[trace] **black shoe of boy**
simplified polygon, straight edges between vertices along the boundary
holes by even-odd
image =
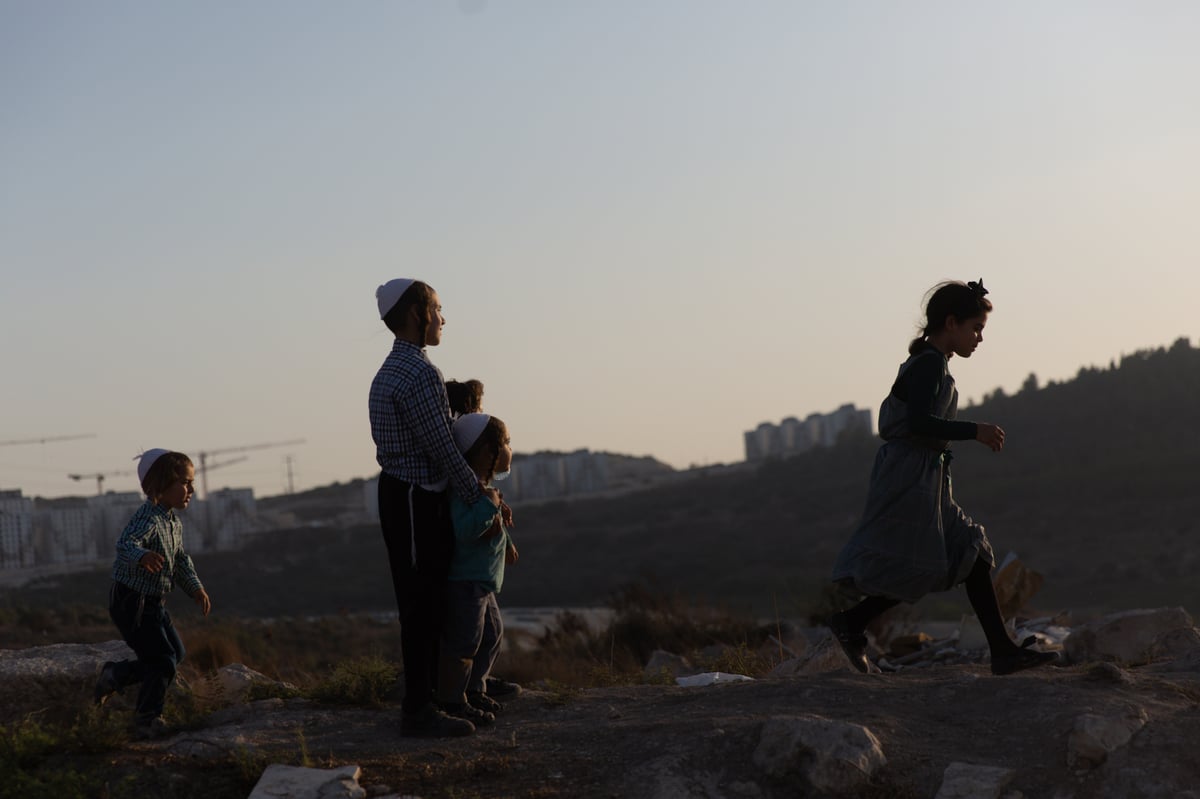
[[[452,717],[443,712],[430,702],[418,712],[402,712],[400,727],[401,736],[422,737],[458,737],[470,735],[476,731],[473,723],[465,719]]]
[[[476,707],[468,702],[462,703],[441,703],[440,707],[449,717],[468,721],[476,727],[489,726],[495,723],[495,717],[493,713]]]
[[[487,677],[485,684],[485,691],[486,695],[494,699],[501,699],[514,697],[518,695],[522,692],[522,688],[519,684],[491,677]]]
[[[156,739],[166,736],[169,732],[169,728],[165,720],[160,716],[155,716],[135,719],[133,730],[133,738],[140,740]]]
[[[495,714],[503,710],[503,705],[490,697],[484,693],[476,691],[468,691],[466,694],[467,702],[471,705],[481,710]]]
[[[844,613],[834,613],[830,618],[829,627],[834,637],[840,645],[851,664],[859,671],[865,673],[872,673],[872,665],[866,655],[867,641],[865,634],[861,632],[853,632],[846,623]]]
[[[1007,675],[1020,671],[1048,664],[1058,660],[1058,655],[1054,652],[1043,652],[1029,648],[1030,640],[1026,639],[1020,648],[1015,649],[1008,654],[991,658],[991,672],[995,675]]]
[[[115,662],[105,662],[103,666],[98,679],[94,688],[94,701],[96,705],[103,705],[112,695],[121,691],[121,687],[116,680],[115,669]]]

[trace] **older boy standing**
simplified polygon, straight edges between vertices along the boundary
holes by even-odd
[[[393,347],[372,382],[369,398],[369,416],[381,473],[379,481],[379,511],[400,617],[405,686],[400,733],[407,735],[446,736],[473,734],[475,727],[469,720],[445,715],[432,701],[437,664],[437,646],[445,611],[445,590],[454,540],[446,491],[449,486],[466,504],[493,501],[481,491],[476,477],[456,447],[450,432],[451,419],[443,376],[426,356],[425,347],[439,345],[444,322],[437,294],[426,283],[410,279],[394,279],[377,288],[376,297],[380,317],[395,336]]]

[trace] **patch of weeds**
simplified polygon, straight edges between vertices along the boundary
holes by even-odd
[[[553,706],[563,706],[579,696],[581,692],[580,688],[553,680],[547,679],[539,682],[536,687],[543,692],[546,703]]]
[[[0,727],[0,773],[5,775],[0,784],[0,799],[62,799],[68,797],[96,795],[102,784],[97,776],[81,772],[63,762],[62,754],[69,750],[69,740],[65,741],[63,732],[43,725],[35,718],[29,716],[10,725]]]
[[[769,672],[774,665],[768,657],[756,651],[751,650],[744,642],[736,645],[724,647],[717,656],[705,662],[705,670],[759,677]]]
[[[330,676],[320,682],[309,692],[312,698],[323,703],[379,706],[384,700],[393,689],[399,672],[396,666],[380,657],[373,655],[339,663]]]
[[[233,765],[240,779],[245,782],[252,784],[257,782],[270,761],[265,754],[260,751],[244,746],[239,746],[232,753],[231,757]]]
[[[302,696],[303,692],[296,687],[285,683],[273,681],[269,682],[255,681],[248,687],[245,697],[247,702],[259,701],[269,699],[290,699]]]

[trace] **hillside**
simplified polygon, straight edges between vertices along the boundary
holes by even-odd
[[[1013,397],[997,392],[959,416],[1001,423],[1008,433],[1007,448],[999,456],[970,441],[955,445],[955,495],[967,511],[985,524],[1000,557],[1012,549],[1047,579],[1035,603],[1040,609],[1085,612],[1171,604],[1200,613],[1200,544],[1200,494],[1194,487],[1200,466],[1200,351],[1182,339],[1171,347],[1135,353],[1104,369],[1083,368],[1073,380],[1038,388],[1033,378]],[[656,588],[767,615],[802,616],[826,603],[827,575],[860,510],[878,440],[866,436],[844,439],[839,446],[754,466],[683,473],[657,488],[615,496],[515,507],[521,561],[510,570],[501,600],[506,606],[602,604],[620,586],[640,579]],[[273,533],[242,553],[204,553],[197,562],[219,611],[255,615],[298,615],[394,609],[382,542],[375,525],[335,526]],[[104,570],[23,588],[20,601],[37,603],[94,602],[106,592],[107,574]],[[299,509],[302,520],[321,516],[318,510],[361,501],[361,481],[263,502],[268,510]],[[961,590],[923,599],[918,611],[930,616],[953,616],[966,606]]]

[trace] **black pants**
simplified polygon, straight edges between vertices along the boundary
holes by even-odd
[[[119,583],[114,583],[110,597],[110,616],[127,644],[137,655],[137,661],[122,661],[114,664],[114,677],[120,687],[141,683],[135,711],[139,718],[147,719],[162,715],[166,693],[185,654],[184,646],[166,609],[163,599],[157,596],[145,596]]]
[[[454,539],[447,498],[445,492],[432,492],[385,474],[379,480],[379,504],[381,528],[387,550],[401,627],[401,644],[405,685],[404,712],[418,712],[432,700],[437,668],[438,644],[445,613],[445,591]]]

